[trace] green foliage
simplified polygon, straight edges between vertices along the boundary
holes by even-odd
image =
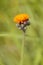
[[[24,58],[23,65],[43,65],[43,0],[0,0],[0,65],[19,65],[20,62],[21,48],[23,35],[21,34],[23,34],[22,31],[21,31],[17,28],[15,23],[13,21],[13,17],[18,14],[23,13],[28,13],[26,14],[30,15],[30,19],[31,25],[28,27],[27,28],[25,41],[24,50]]]

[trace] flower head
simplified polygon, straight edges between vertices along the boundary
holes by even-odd
[[[18,27],[20,27],[18,28],[24,31],[25,31],[27,25],[30,25],[30,22],[28,22],[29,18],[30,17],[26,14],[20,14],[14,17],[14,22],[16,22]]]
[[[29,17],[27,14],[20,14],[14,17],[14,21],[17,23],[21,23],[20,22],[22,23],[30,18]]]

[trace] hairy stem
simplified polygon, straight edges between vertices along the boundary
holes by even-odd
[[[21,56],[20,65],[23,65],[23,61],[24,53],[24,49],[25,37],[25,32],[23,32],[22,44],[21,51]]]

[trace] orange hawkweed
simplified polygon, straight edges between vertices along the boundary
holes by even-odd
[[[20,14],[14,17],[14,22],[16,22],[17,27],[25,32],[26,28],[26,26],[30,25],[30,22],[27,20],[29,20],[29,16],[26,14]]]
[[[20,14],[14,17],[14,21],[17,23],[21,23],[20,22],[22,23],[30,18],[29,17],[27,14]]]

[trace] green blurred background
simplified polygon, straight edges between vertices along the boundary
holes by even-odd
[[[24,50],[24,59],[23,57],[24,61],[23,59],[23,65],[43,65],[43,0],[0,0],[0,65],[21,65],[19,64],[20,62],[21,48],[23,35],[22,31],[17,28],[15,23],[13,21],[14,16],[18,15],[16,14],[24,13],[28,14],[30,17],[30,19],[31,25],[27,28],[25,41]]]

